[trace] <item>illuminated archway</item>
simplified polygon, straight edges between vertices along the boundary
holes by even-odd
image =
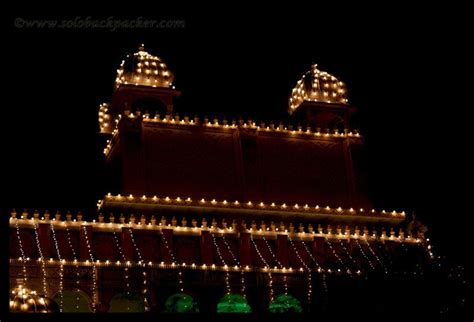
[[[74,290],[67,290],[62,292],[62,311],[67,313],[72,312],[72,313],[77,312],[88,313],[92,312],[91,307],[91,303],[90,299],[88,295],[82,291]],[[61,293],[57,292],[53,298],[54,301],[60,305],[61,303]]]
[[[120,293],[117,294],[111,299],[110,304],[109,312],[124,313],[128,312],[132,313],[136,313],[145,312],[145,301],[143,297],[139,295],[135,294]]]
[[[177,293],[170,296],[166,301],[164,307],[164,313],[194,313],[199,311],[197,304],[191,296],[187,294],[183,293]]]
[[[269,311],[272,313],[288,313],[293,312],[300,313],[302,312],[302,308],[300,303],[297,299],[290,295],[279,294],[273,301],[272,301],[269,307]]]
[[[225,295],[219,302],[217,305],[217,313],[251,313],[252,310],[247,301],[242,295],[230,293]]]

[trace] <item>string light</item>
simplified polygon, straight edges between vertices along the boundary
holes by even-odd
[[[273,281],[271,271],[267,262],[262,255],[259,250],[254,240],[252,235],[250,235],[250,239],[259,257],[264,264],[266,269],[268,269],[268,276],[269,280],[268,281],[269,289],[270,303],[272,302],[274,298]]]
[[[374,257],[375,257],[377,261],[384,270],[387,275],[388,273],[388,271],[386,267],[374,251],[367,240],[365,240],[366,244],[367,245],[369,250]]]
[[[133,196],[125,198],[120,195],[113,196],[111,195],[107,195],[101,205],[102,206],[107,202],[113,203],[118,202],[146,204],[156,204],[158,203],[167,205],[171,203],[175,206],[186,206],[193,205],[210,207],[215,208],[233,208],[242,209],[242,205],[251,207],[255,204],[259,204],[251,201],[242,204],[237,200],[231,203],[226,200],[220,201],[216,199],[211,199],[211,202],[207,202],[205,198],[197,200],[186,199],[186,203],[180,202],[183,199],[173,199],[168,196],[168,199],[152,198]],[[393,221],[393,214],[386,212],[364,212],[362,211],[358,213],[353,209],[343,209],[337,210],[338,214],[334,214],[329,206],[322,208],[317,205],[314,207],[302,207],[298,206],[298,208],[288,206],[287,203],[283,203],[279,206],[273,202],[270,207],[273,208],[278,208],[278,211],[282,211],[295,212],[295,209],[307,213],[324,214],[325,216],[330,215],[339,217],[348,213],[352,216],[355,215],[363,217],[370,217],[389,218]],[[404,218],[403,212],[401,213],[397,213],[397,218],[402,219]],[[258,211],[267,207],[254,207]],[[393,241],[399,241],[397,238]]]
[[[348,268],[337,254],[332,245],[332,244],[326,236],[325,239],[325,240],[331,250],[333,254],[336,258],[340,264],[341,264],[345,271],[349,271],[349,269]]]
[[[176,265],[176,263],[177,263],[173,252],[169,246],[168,242],[165,237],[163,233],[163,232],[160,234],[162,239],[169,254],[172,259],[172,266]],[[178,285],[180,292],[184,292],[183,280],[182,276],[182,272],[179,268],[178,273]]]
[[[146,311],[148,311],[149,310],[147,298],[148,284],[147,274],[146,270],[141,253],[135,241],[134,235],[132,229],[127,230],[129,231],[131,238],[132,242],[134,246],[139,259],[139,264],[143,264],[143,269],[142,273],[143,277],[143,285],[142,292]]]
[[[124,275],[125,291],[127,295],[130,295],[129,268],[125,266],[124,269]],[[115,243],[119,252],[120,257],[124,263],[125,261],[126,263],[126,259],[121,246],[117,235],[115,231],[112,231],[114,237]],[[131,310],[130,309],[129,305],[128,307],[127,305],[127,311]]]
[[[245,298],[246,298],[246,294],[245,277],[245,272],[243,268],[241,266],[240,262],[234,254],[227,241],[225,237],[225,234],[223,234],[222,237],[222,239],[235,264],[240,268],[240,273],[241,291],[241,295]]]
[[[69,247],[70,247],[75,265],[76,281],[76,288],[75,288],[77,293],[76,296],[76,310],[80,309],[79,308],[80,298],[80,287],[79,289],[80,283],[80,279],[79,264],[77,259],[76,252],[72,244],[70,233],[67,224],[66,225],[66,230]]]
[[[358,240],[356,239],[355,238],[356,244],[357,244],[359,249],[363,256],[367,261],[372,270],[375,270],[375,268],[371,261],[368,257],[366,253],[365,253]]]
[[[307,272],[307,277],[308,287],[307,296],[308,306],[309,308],[311,303],[312,287],[312,276],[311,269],[305,262],[299,253],[293,241],[290,236],[288,236],[288,240],[289,240],[291,245],[297,256],[297,257],[306,270]]]
[[[275,261],[279,265],[280,269],[281,269],[285,268],[283,266],[274,253],[264,235],[262,238],[266,245],[271,255]],[[288,289],[287,278],[286,274],[283,274],[284,293],[286,296],[288,293]]]
[[[16,217],[14,221],[15,223],[16,233],[20,249],[22,265],[22,270],[24,286],[26,287],[27,285],[27,273],[25,261],[26,261],[26,257],[24,251],[23,245],[20,234],[20,231],[17,218]]]
[[[54,242],[57,255],[60,262],[60,270],[59,274],[60,278],[59,284],[60,302],[59,304],[60,308],[60,312],[63,312],[63,305],[64,301],[63,292],[63,286],[64,268],[62,258],[59,249],[59,247],[53,223],[53,221],[50,222],[51,230]]]
[[[322,268],[318,262],[308,248],[305,242],[301,239],[300,241],[304,247],[304,248],[306,252],[310,257],[311,259],[319,270],[322,270]]]
[[[38,229],[36,221],[34,219],[30,219],[33,221],[35,238],[37,247],[40,257],[42,268],[42,278],[43,290],[43,294],[47,297],[48,295],[47,290],[46,271],[45,266],[45,262],[38,234]]]
[[[211,233],[212,240],[219,257],[224,267],[227,267],[227,265],[221,253],[220,248],[213,233]],[[231,293],[230,278],[230,274],[228,270],[226,270],[225,275],[225,279],[227,295]]]
[[[97,282],[97,270],[92,251],[91,246],[88,235],[86,226],[82,226],[82,230],[83,229],[86,242],[86,244],[90,258],[92,263],[93,275],[93,283],[92,287],[93,299],[93,311],[95,312],[96,308],[96,304],[98,303]]]
[[[345,246],[342,240],[338,240],[340,241],[340,245],[343,250],[347,256],[350,260],[354,267],[359,269],[360,267],[360,266],[355,260],[349,252],[347,248]],[[350,270],[348,272],[350,275]]]

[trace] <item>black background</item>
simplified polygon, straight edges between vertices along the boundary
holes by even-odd
[[[289,94],[296,82],[312,63],[347,83],[350,103],[359,108],[360,131],[365,136],[370,155],[370,181],[372,198],[377,209],[415,211],[418,217],[427,225],[437,253],[456,263],[467,264],[470,228],[467,223],[472,215],[470,150],[472,146],[471,118],[472,100],[472,83],[469,79],[468,24],[456,10],[444,8],[374,8],[359,12],[341,9],[303,9],[278,16],[268,11],[226,9],[218,14],[208,12],[192,14],[146,10],[137,15],[115,15],[115,18],[176,19],[185,21],[185,27],[173,29],[130,29],[117,31],[84,29],[36,29],[14,28],[15,17],[30,19],[73,19],[78,16],[102,19],[112,15],[68,14],[45,14],[17,11],[4,21],[8,36],[3,41],[5,77],[2,125],[3,156],[6,194],[2,197],[6,209],[81,210],[87,214],[94,214],[96,201],[105,193],[100,184],[102,169],[102,146],[97,144],[97,113],[99,103],[110,101],[117,68],[125,55],[135,51],[142,41],[149,52],[163,58],[175,75],[174,85],[184,93],[176,103],[176,110],[182,115],[225,115],[229,118],[241,115],[277,120],[285,116]],[[9,215],[7,211],[3,216],[5,224]]]

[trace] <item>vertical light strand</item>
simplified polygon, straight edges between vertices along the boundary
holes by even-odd
[[[243,267],[241,267],[241,263],[240,262],[235,255],[232,250],[225,237],[225,234],[223,234],[222,237],[222,239],[235,264],[239,266],[240,268],[240,274],[241,290],[241,294],[245,299],[246,297],[246,292],[245,277],[245,273]]]
[[[284,268],[280,261],[279,261],[277,257],[271,248],[270,244],[268,242],[265,237],[265,236],[262,235],[262,239],[263,239],[271,255],[279,266],[281,270],[282,269]],[[286,274],[283,274],[284,290],[284,294],[287,295],[288,295],[288,291],[287,276]]]
[[[98,304],[97,284],[97,271],[92,251],[91,246],[87,232],[87,228],[86,226],[82,226],[84,233],[89,256],[92,262],[93,274],[93,284],[92,288],[93,294],[93,309],[95,313],[96,307],[97,302]]]
[[[346,271],[350,270],[348,268],[342,260],[338,254],[337,256],[337,254],[332,245],[332,244],[326,236],[325,239],[325,240],[328,245],[330,248],[333,254],[340,264],[341,264],[345,271]]]
[[[312,290],[312,274],[311,269],[304,261],[296,247],[291,237],[288,234],[288,239],[299,260],[306,270],[307,272],[308,289],[307,294],[308,308],[309,308],[311,304]]]
[[[42,251],[38,234],[38,229],[36,221],[34,219],[30,219],[33,221],[34,231],[37,246],[40,257],[40,259],[42,266],[42,276],[43,292],[45,297],[48,297],[47,290],[46,272],[44,256]]]
[[[66,222],[65,228],[66,226],[66,231],[67,235],[68,243],[72,253],[74,262],[75,263],[76,283],[76,293],[77,291],[76,298],[76,307],[77,311],[79,309],[80,297],[80,277],[79,266],[76,254],[76,252],[72,244],[71,238],[67,223]]]
[[[24,251],[23,245],[20,234],[20,231],[17,218],[15,218],[15,223],[16,233],[19,245],[21,255],[22,267],[23,279],[24,283],[24,287],[27,287],[27,273],[25,261],[26,261],[26,257]]]
[[[130,286],[129,273],[129,269],[126,265],[126,260],[121,246],[116,233],[114,230],[112,232],[114,237],[115,243],[119,252],[120,258],[121,258],[123,263],[124,263],[124,275],[125,291],[127,295],[130,295]],[[127,308],[126,306],[127,311],[131,311],[130,310],[129,302],[127,300]]]
[[[169,246],[168,242],[165,237],[163,233],[163,231],[162,230],[160,235],[161,235],[163,242],[164,240],[165,247],[167,250],[169,254],[172,259],[172,264],[177,264],[176,259],[173,252]],[[182,273],[181,269],[178,268],[178,280],[179,288],[180,292],[184,292],[184,288],[183,283]]]
[[[259,257],[264,264],[266,269],[268,270],[268,275],[269,279],[268,283],[269,285],[270,299],[270,303],[272,302],[274,298],[273,281],[271,271],[267,262],[262,255],[259,250],[254,240],[252,235],[250,235],[250,239]]]
[[[326,305],[329,300],[328,286],[327,285],[326,275],[324,272],[322,275],[322,283],[325,295],[326,301]]]
[[[360,269],[360,266],[355,260],[349,252],[348,250],[343,243],[343,241],[342,240],[338,240],[340,241],[340,244],[343,250],[347,256],[348,257],[355,268]],[[352,272],[348,269],[347,273],[350,275],[351,273]]]
[[[134,246],[139,259],[139,265],[143,267],[142,276],[143,274],[143,285],[142,292],[144,300],[145,308],[146,312],[147,311],[149,310],[147,298],[148,284],[147,274],[145,264],[142,257],[141,253],[135,241],[134,235],[132,229],[127,230],[129,231],[131,238],[132,242]]]
[[[211,233],[211,238],[212,236],[213,243],[217,251],[219,257],[225,269],[225,277],[226,289],[226,293],[227,295],[231,293],[230,279],[230,275],[228,269],[228,267],[221,253],[220,248],[213,233]]]
[[[305,242],[302,239],[300,240],[302,244],[303,245],[306,252],[310,257],[311,259],[315,264],[319,271],[320,270],[323,268],[321,266],[310,251],[307,246]]]
[[[355,239],[355,240],[357,244],[359,249],[363,256],[367,261],[372,270],[375,270],[375,268],[371,261],[368,257],[367,255],[360,244],[358,240],[359,239]]]
[[[60,279],[59,284],[60,290],[59,288],[60,296],[60,312],[63,312],[63,305],[64,301],[63,292],[64,269],[63,262],[59,249],[59,247],[53,223],[53,221],[50,222],[52,234],[54,242],[57,255],[60,262],[60,270],[59,275]]]
[[[386,274],[388,274],[388,271],[386,267],[375,252],[374,251],[367,240],[365,240],[369,250],[371,253],[375,258],[379,264],[383,269]]]
[[[130,295],[130,290],[129,271],[128,267],[125,266],[127,265],[123,265],[124,267],[125,290],[125,291],[127,295]],[[115,231],[112,231],[114,237],[115,243],[119,252],[120,258],[121,258],[123,263],[127,262],[126,261],[124,254],[116,233]]]

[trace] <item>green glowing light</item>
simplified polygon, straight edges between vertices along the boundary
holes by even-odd
[[[238,294],[234,294],[226,294],[219,302],[217,306],[217,313],[250,313],[252,312],[251,308],[248,304],[246,299],[242,296]]]

